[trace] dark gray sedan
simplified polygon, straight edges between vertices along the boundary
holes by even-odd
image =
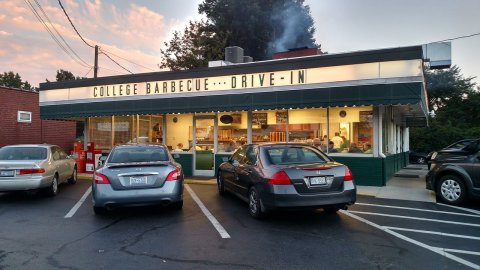
[[[154,204],[167,205],[171,206],[176,209],[180,210],[183,205],[183,186],[184,178],[181,165],[175,162],[168,151],[167,147],[163,145],[134,144],[132,145],[123,145],[115,147],[111,152],[103,165],[94,172],[94,177],[92,186],[93,202],[93,209],[96,214],[103,213],[108,209],[123,206],[137,206]]]
[[[255,218],[259,218],[269,211],[277,209],[316,208],[323,208],[328,212],[335,212],[355,203],[356,199],[356,189],[351,172],[348,167],[340,163],[335,162],[317,148],[304,144],[277,143],[260,145],[254,144],[246,145],[238,149],[227,162],[222,163],[218,170],[217,177],[218,190],[222,196],[227,190],[249,203],[250,214]]]
[[[42,189],[50,196],[55,196],[58,191],[58,184],[65,182],[75,184],[77,180],[77,169],[75,161],[68,156],[59,146],[43,144],[25,144],[21,145],[11,145],[0,148],[0,192],[33,190]]]

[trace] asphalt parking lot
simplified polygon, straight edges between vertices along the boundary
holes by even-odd
[[[126,208],[113,211],[103,216],[95,216],[91,208],[90,182],[82,179],[75,185],[61,185],[57,197],[50,198],[35,194],[0,194],[0,269],[244,269],[420,269],[480,269],[480,212],[469,209],[459,209],[433,203],[390,200],[359,196],[357,204],[346,211],[332,215],[327,214],[320,210],[295,212],[278,212],[261,221],[250,218],[245,203],[233,196],[219,197],[215,185],[186,185],[184,210],[179,211],[158,207]]]

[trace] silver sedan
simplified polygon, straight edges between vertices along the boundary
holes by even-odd
[[[19,191],[36,190],[41,189],[45,191],[47,195],[54,196],[58,193],[58,184],[65,182],[72,184],[76,183],[77,179],[77,170],[75,161],[68,156],[60,146],[43,144],[25,144],[23,145],[13,145],[0,148],[0,192]]]
[[[153,204],[169,205],[178,210],[182,209],[183,203],[183,186],[184,178],[181,165],[175,162],[168,151],[167,147],[163,145],[133,144],[116,146],[109,155],[105,163],[95,171],[92,187],[93,209],[96,214],[104,213],[108,209],[123,206],[137,206]]]

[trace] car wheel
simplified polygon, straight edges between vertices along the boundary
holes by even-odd
[[[260,200],[259,195],[255,187],[251,187],[249,193],[249,201],[248,199],[249,207],[249,212],[252,217],[258,219],[264,217],[264,213],[262,212]]]
[[[171,208],[174,210],[182,210],[183,206],[183,199],[182,201],[176,202],[171,205]]]
[[[47,195],[52,197],[57,195],[58,191],[58,178],[57,174],[55,174],[53,179],[52,182],[49,187],[45,188],[47,189],[45,190]]]
[[[77,181],[77,167],[75,166],[72,173],[71,177],[68,179],[68,183],[71,184],[75,184]]]
[[[417,163],[420,164],[425,164],[426,162],[426,158],[424,157],[418,157],[417,159]]]
[[[441,200],[449,204],[461,204],[465,199],[467,195],[467,191],[464,182],[458,176],[454,175],[444,175],[440,180],[437,187],[437,194]]]
[[[103,207],[98,207],[94,206],[93,209],[94,213],[97,215],[101,215],[106,213],[107,211],[107,209]]]
[[[217,184],[219,195],[223,196],[224,194],[225,196],[225,191],[224,180],[222,174],[222,173],[220,170],[217,175]]]

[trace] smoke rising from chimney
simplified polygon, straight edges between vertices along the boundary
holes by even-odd
[[[317,47],[313,38],[313,20],[311,19],[308,6],[303,6],[303,1],[285,1],[285,4],[280,7],[275,8],[271,19],[274,26],[274,31],[271,36],[273,40],[269,42],[269,47],[270,53],[285,51],[292,48],[307,47]]]

